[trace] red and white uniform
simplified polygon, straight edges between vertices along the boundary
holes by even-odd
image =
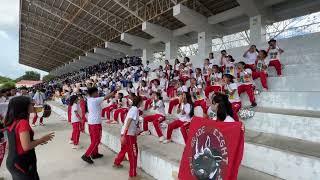
[[[241,106],[241,102],[240,97],[238,91],[238,87],[237,83],[229,83],[231,84],[226,84],[224,87],[224,89],[226,93],[226,95],[228,95],[229,102],[232,104],[233,114],[234,119],[236,119],[236,121],[239,121],[238,114],[239,111],[242,105]],[[234,92],[233,94],[231,93]]]
[[[189,124],[191,120],[190,114],[192,106],[188,103],[186,104],[181,104],[181,111],[178,115],[178,119],[176,120],[175,120],[168,125],[167,138],[169,140],[171,139],[172,133],[174,129],[180,128],[180,130],[184,139],[185,143],[187,142],[187,136],[188,138],[187,131],[188,127],[189,129]]]
[[[207,83],[207,85],[205,89],[205,96],[208,97],[211,92],[216,92],[214,93],[221,92],[222,88],[220,84],[220,82],[222,78],[222,73],[214,73],[210,74],[210,75],[208,79],[210,80]]]
[[[170,100],[169,105],[168,113],[171,114],[172,114],[172,112],[173,108],[177,105],[179,105],[179,98],[174,98]],[[177,95],[179,95],[185,92],[188,92],[188,90],[187,86],[184,85],[180,87],[177,89]]]
[[[145,116],[143,122],[143,129],[144,131],[148,131],[148,122],[152,122],[157,133],[158,137],[162,137],[163,136],[162,132],[160,128],[160,123],[164,121],[165,119],[165,106],[162,100],[155,101],[155,99],[152,104],[153,109],[154,113],[153,115]]]
[[[246,69],[238,73],[239,82],[238,90],[239,94],[246,92],[249,98],[251,103],[255,103],[254,88],[255,90],[255,88],[252,76],[252,70],[250,69]]]
[[[268,57],[270,61],[268,65],[271,66],[275,67],[275,68],[279,77],[280,76],[282,75],[282,66],[280,60],[280,50],[278,47],[274,49],[269,48],[267,51],[268,55]]]
[[[201,107],[203,111],[203,113],[206,113],[207,109],[206,100],[205,102],[203,90],[201,85],[195,85],[192,87],[191,85],[190,90],[190,94],[192,95],[194,102],[194,107],[201,106]]]
[[[267,80],[267,78],[268,74],[266,69],[264,68],[267,67],[268,67],[269,61],[267,58],[263,60],[261,59],[257,59],[256,64],[256,71],[252,73],[253,80],[254,79],[260,78],[261,83],[263,87],[263,88],[268,89]]]
[[[138,122],[139,114],[139,110],[136,106],[132,106],[129,110],[123,125],[121,129],[121,135],[126,139],[125,144],[121,144],[121,149],[114,161],[115,166],[116,165],[120,165],[124,158],[126,153],[128,154],[130,167],[129,172],[129,176],[132,177],[138,176],[136,171],[137,167],[138,150],[137,139],[137,129],[139,121]],[[131,119],[131,123],[126,132],[125,128],[129,121],[129,119]]]
[[[120,118],[123,123],[125,117],[125,113],[127,113],[128,109],[127,107],[128,105],[127,99],[126,98],[122,98],[120,102],[120,100],[117,101],[118,107],[114,112],[114,121],[118,121],[118,118],[120,114]]]
[[[256,61],[258,55],[257,52],[252,52],[252,53],[248,51],[245,55],[245,63],[248,65],[255,65],[255,61]]]
[[[98,155],[98,147],[101,141],[102,130],[102,126],[101,125],[102,121],[101,117],[102,109],[101,105],[104,100],[104,97],[99,97],[93,98],[95,97],[90,97],[87,99],[88,113],[88,120],[89,132],[91,141],[90,145],[85,154],[88,157]]]
[[[225,65],[224,73],[227,74],[231,74],[229,75],[235,76],[236,75],[235,64],[231,62],[227,62]]]
[[[79,141],[81,128],[81,124],[80,122],[81,118],[78,113],[79,111],[79,109],[78,104],[73,104],[71,107],[71,121],[72,127],[73,131],[72,129],[72,134],[71,139],[74,145],[78,145]]]

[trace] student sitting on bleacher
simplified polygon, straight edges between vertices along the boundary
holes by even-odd
[[[222,94],[218,94],[213,97],[212,104],[214,107],[216,113],[216,117],[212,118],[212,120],[227,122],[235,122],[234,118],[233,117],[233,113],[231,105],[228,99],[228,96]]]
[[[254,90],[255,88],[252,76],[252,70],[250,69],[245,69],[245,64],[244,62],[240,62],[239,61],[238,66],[237,80],[239,84],[238,89],[239,95],[245,92],[246,92],[248,96],[251,103],[251,107],[253,107],[257,106],[255,99]]]
[[[179,97],[177,97],[183,93],[188,92],[188,88],[181,79],[176,85],[176,92],[174,94],[173,98],[170,100],[169,105],[168,113],[171,114],[172,114],[172,111],[175,106],[179,105],[180,101],[179,103]]]
[[[210,93],[213,92],[218,93],[216,92],[221,92],[222,90],[221,84],[222,74],[223,73],[219,72],[219,67],[217,65],[213,65],[211,70],[210,68],[209,71],[209,75],[207,83],[206,83],[207,85],[205,89],[205,95],[208,99]]]
[[[179,101],[181,104],[177,111],[178,115],[178,119],[168,124],[167,137],[167,139],[162,142],[165,143],[165,144],[171,142],[171,138],[173,130],[179,128],[180,128],[180,130],[185,142],[187,142],[187,136],[188,138],[187,132],[192,116],[193,118],[194,113],[194,109],[192,99],[190,93],[186,92],[183,92],[179,97]]]
[[[229,74],[225,74],[224,76],[223,74],[223,82],[224,84],[223,91],[222,93],[226,95],[227,95],[229,101],[232,105],[233,113],[233,118],[237,121],[239,121],[238,113],[241,107],[242,107],[241,102],[238,91],[238,87],[237,83],[234,83],[234,78],[233,76]]]
[[[194,107],[199,106],[201,106],[202,109],[204,114],[206,113],[207,107],[206,102],[204,98],[204,95],[203,88],[202,84],[198,84],[195,78],[191,78],[190,83],[189,92],[192,98],[194,105]]]
[[[138,88],[137,93],[138,91],[138,96],[142,96],[141,97],[145,104],[144,106],[144,110],[148,110],[150,108],[152,101],[150,97],[150,91],[146,81],[144,80],[143,79],[140,83],[140,86]]]
[[[123,123],[125,116],[126,112],[127,114],[128,108],[128,103],[126,98],[124,97],[123,93],[119,93],[119,91],[116,95],[117,103],[117,109],[114,110],[114,113],[113,120],[109,123],[113,124],[117,124],[118,122],[118,118],[120,115],[120,119],[122,123]]]

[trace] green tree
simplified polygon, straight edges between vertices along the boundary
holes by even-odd
[[[7,77],[1,76],[0,77],[0,84],[2,84],[6,82],[10,82],[13,80]]]
[[[40,79],[40,74],[34,71],[26,71],[24,75],[16,79],[16,81],[24,80],[28,80],[39,81]]]
[[[45,76],[41,79],[45,82],[48,82],[54,79],[56,77],[50,74],[49,74]]]
[[[6,82],[1,85],[1,89],[10,89],[15,88],[15,83],[13,81],[10,81]]]

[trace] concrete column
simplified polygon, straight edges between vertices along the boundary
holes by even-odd
[[[202,60],[208,57],[209,52],[213,51],[212,50],[212,39],[210,33],[205,32],[201,32],[199,33],[198,34],[198,56],[200,59],[198,60]]]
[[[125,55],[132,56],[134,55],[134,51],[132,50],[130,46],[125,45],[117,43],[109,42],[105,42],[105,48],[107,48],[123,53]]]
[[[144,48],[143,51],[142,60],[142,62],[145,66],[147,59],[151,64],[153,61],[153,52],[154,52],[152,48]]]
[[[177,44],[175,40],[171,40],[171,41],[165,43],[165,58],[171,62],[170,60],[172,60],[176,58],[177,58],[178,45]]]
[[[262,16],[261,15],[257,15],[257,16],[250,17],[250,44],[257,44],[261,43],[266,42],[266,27]]]

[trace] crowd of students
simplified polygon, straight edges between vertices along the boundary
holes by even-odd
[[[221,51],[221,58],[215,58],[213,53],[210,53],[208,58],[204,60],[202,67],[194,67],[189,58],[185,57],[181,63],[177,58],[172,65],[167,59],[164,66],[152,68],[148,61],[143,65],[138,57],[129,57],[113,62],[101,63],[97,65],[85,68],[78,72],[69,73],[56,78],[49,83],[44,84],[40,86],[52,92],[47,95],[62,99],[64,104],[68,104],[68,119],[72,126],[72,133],[70,142],[76,150],[79,146],[80,132],[84,130],[84,123],[88,124],[91,142],[82,159],[92,165],[94,159],[104,157],[99,152],[98,148],[101,138],[103,118],[105,118],[107,125],[120,123],[122,125],[121,132],[121,150],[114,162],[114,168],[122,167],[121,163],[127,152],[130,163],[129,177],[136,177],[137,157],[137,135],[150,135],[149,123],[153,124],[160,142],[165,144],[171,142],[172,131],[179,128],[186,143],[188,136],[188,128],[196,108],[200,107],[204,118],[220,121],[229,122],[239,121],[238,113],[242,106],[240,95],[244,93],[248,95],[252,107],[257,106],[254,91],[256,87],[254,80],[259,78],[264,91],[268,90],[267,80],[269,67],[274,66],[279,76],[281,76],[280,54],[285,51],[278,47],[275,39],[270,39],[268,50],[258,50],[254,44],[243,55],[244,61],[237,61],[229,54],[225,50]],[[165,137],[162,131],[162,124],[167,124],[167,132]],[[168,102],[168,112],[164,106]],[[175,114],[173,119],[168,114]]]

